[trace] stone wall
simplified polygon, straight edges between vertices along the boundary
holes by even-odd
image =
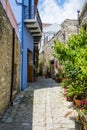
[[[9,104],[10,96],[11,84],[12,64],[12,49],[13,43],[12,45],[13,30],[12,25],[11,25],[9,20],[0,2],[0,114],[1,116],[4,111],[5,111]],[[17,93],[18,93],[20,85],[20,43],[17,37],[16,32],[15,35],[15,48],[14,65],[14,81],[13,96]]]
[[[63,43],[67,43],[68,38],[72,35],[72,34],[77,33],[77,24],[78,24],[77,20],[73,20],[67,19],[61,24],[61,28],[55,36],[43,46],[44,54],[43,56],[45,60],[44,67],[44,71],[46,71],[48,66],[50,67],[50,61],[54,59],[53,52],[53,48],[52,47],[54,44],[54,40],[56,39]],[[54,73],[58,71],[54,70]],[[60,63],[57,64],[58,66],[59,64]],[[56,63],[53,64],[55,65]],[[56,59],[55,60],[56,62]]]
[[[64,20],[64,21],[61,25],[61,29],[57,34],[57,38],[60,42],[65,43],[66,43],[68,39],[72,34],[76,34],[78,30],[77,25],[78,24],[77,20],[73,20],[68,19]]]
[[[50,64],[50,60],[54,59],[53,54],[53,48],[52,47],[54,43],[54,37],[49,41],[48,41],[46,45],[44,47],[44,54],[45,62],[45,66],[48,66]]]
[[[80,23],[81,25],[85,23],[87,23],[87,3],[86,1],[85,5],[84,5],[80,15]]]

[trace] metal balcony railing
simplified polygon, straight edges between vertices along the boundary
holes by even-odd
[[[25,9],[25,19],[33,19],[37,20],[38,23],[41,30],[42,32],[42,24],[40,16],[38,10],[36,6],[26,6]]]

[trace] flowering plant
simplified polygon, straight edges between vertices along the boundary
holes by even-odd
[[[85,106],[87,105],[87,101],[81,101],[81,103],[84,107]]]
[[[87,112],[87,101],[81,101],[81,105]]]
[[[81,117],[87,112],[84,108],[80,108],[78,111],[79,116]]]
[[[87,113],[87,101],[83,101],[83,99],[81,102],[81,106],[78,110],[78,115],[79,113],[80,117]]]

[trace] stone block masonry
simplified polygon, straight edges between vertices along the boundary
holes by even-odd
[[[80,14],[80,24],[82,25],[86,23],[87,23],[87,1],[84,5],[82,10]]]
[[[13,28],[7,16],[5,11],[2,6],[0,2],[0,115],[4,114],[3,113],[7,108],[8,107],[10,98],[11,85],[12,65],[12,49],[13,43],[12,45],[13,32]],[[14,42],[15,40],[14,46],[15,44],[14,49],[14,79],[13,84],[14,82],[13,93],[13,98],[15,93],[15,95],[18,93],[20,85],[20,43],[16,34],[15,32],[15,37]]]
[[[79,130],[76,123],[75,123],[73,119],[76,114],[75,110],[73,110],[71,102],[66,101],[63,95],[63,90],[59,85],[58,83],[49,78],[47,79],[39,77],[38,79],[38,83],[29,83],[29,87],[28,87],[21,93],[18,96],[14,102],[14,106],[10,107],[6,113],[5,114],[0,123],[0,130]],[[72,112],[72,114],[71,114],[66,117],[64,116],[68,113],[69,113]]]
[[[54,60],[54,56],[53,55],[54,51],[52,47],[54,44],[54,40],[56,39],[61,42],[66,44],[67,42],[67,41],[72,34],[77,34],[77,27],[78,21],[76,20],[70,19],[66,19],[66,21],[65,19],[61,25],[61,28],[57,33],[51,40],[47,41],[48,42],[44,45],[46,46],[43,46],[44,53],[43,54],[43,59],[45,59],[44,66],[43,67],[43,71],[46,72],[47,72],[47,68],[51,69],[52,70],[51,74],[52,73],[51,77],[53,74],[54,78],[55,76],[58,71],[57,72],[57,68],[59,65],[59,61],[55,59],[54,65],[52,64],[51,66],[51,61]],[[40,60],[41,62],[41,59]]]

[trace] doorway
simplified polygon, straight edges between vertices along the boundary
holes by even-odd
[[[32,52],[29,50],[27,50],[27,80],[28,82],[32,82],[33,74],[33,61],[31,60],[33,60],[32,56]]]

